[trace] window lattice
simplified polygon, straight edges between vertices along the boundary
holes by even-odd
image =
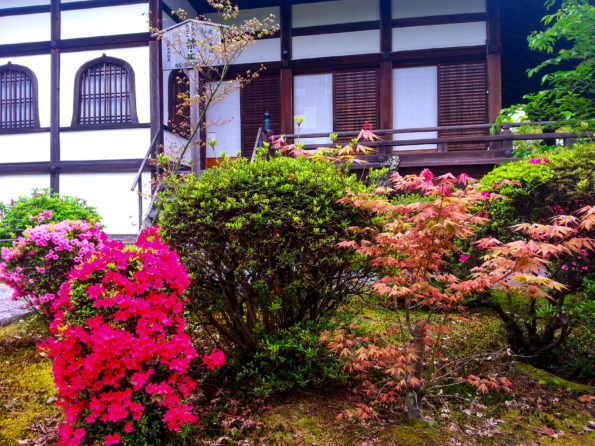
[[[0,70],[0,129],[11,129],[34,128],[39,126],[36,107],[37,105],[35,96],[36,90],[33,78],[25,71],[9,65]]]
[[[134,107],[134,82],[131,70],[121,64],[105,61],[88,66],[79,76],[79,111],[77,124],[86,125],[132,123],[137,122],[136,113]]]

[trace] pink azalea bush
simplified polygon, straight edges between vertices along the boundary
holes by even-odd
[[[54,337],[46,342],[45,346],[54,362],[52,370],[67,422],[60,429],[60,445],[98,444],[168,444],[174,433],[186,425],[197,421],[187,400],[196,384],[187,374],[191,360],[197,356],[189,336],[184,333],[185,323],[182,315],[189,278],[176,253],[160,241],[155,228],[149,228],[140,235],[136,245],[126,246],[117,242],[106,242],[98,251],[72,270],[68,281],[61,288],[55,303],[56,317],[50,328]],[[224,359],[215,354],[210,363],[220,367]]]
[[[21,299],[41,313],[48,322],[52,320],[52,304],[62,283],[66,281],[68,272],[76,265],[94,253],[97,249],[101,249],[106,240],[106,235],[101,229],[99,224],[93,224],[79,220],[66,220],[57,223],[43,224],[27,229],[22,236],[17,239],[10,248],[2,247],[1,256],[3,260],[0,264],[0,280],[14,289],[13,300]],[[37,216],[31,216],[33,220],[40,222],[52,218],[51,211],[45,211]]]

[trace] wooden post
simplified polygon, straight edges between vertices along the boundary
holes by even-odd
[[[200,134],[200,129],[194,136],[194,137],[190,143],[190,151],[192,162],[192,172],[198,174],[202,163],[200,147],[201,143]],[[190,98],[196,98],[200,96],[200,77],[198,71],[190,69],[185,71],[188,77],[190,85]],[[198,100],[192,100],[190,106],[190,123],[191,129],[196,128],[200,115],[200,105]]]
[[[51,0],[51,24],[50,61],[51,65],[50,82],[50,106],[51,110],[50,117],[50,188],[52,192],[59,193],[59,172],[55,165],[60,164],[60,63],[60,54],[59,43],[61,36],[61,25],[60,0]]]
[[[488,0],[487,5],[487,85],[488,107],[488,121],[493,124],[498,116],[502,107],[502,87],[501,64],[501,42],[500,19],[500,0]]]

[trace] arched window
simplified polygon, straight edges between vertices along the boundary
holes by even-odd
[[[29,68],[9,63],[0,67],[0,129],[14,129],[35,128],[39,127],[37,80],[33,72]]]
[[[75,77],[75,90],[72,125],[92,125],[134,123],[138,122],[135,99],[135,83],[134,72],[131,66],[123,60],[103,55],[103,56],[88,62],[79,68]]]
[[[170,126],[181,136],[188,136],[190,129],[190,107],[187,102],[190,92],[189,77],[181,70],[171,71],[169,78],[169,107],[168,114]]]

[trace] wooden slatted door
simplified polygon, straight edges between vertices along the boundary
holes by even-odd
[[[485,62],[474,63],[439,65],[438,70],[438,98],[439,126],[447,126],[477,124],[483,124],[488,122],[487,107],[487,79]],[[488,134],[487,130],[471,130],[441,131],[439,137],[474,136],[484,136]],[[448,143],[448,151],[473,150],[487,149],[487,145],[483,143]]]
[[[262,126],[264,113],[268,111],[271,115],[272,124],[274,133],[278,133],[281,129],[280,124],[281,106],[280,101],[280,78],[279,74],[266,74],[258,77],[246,85],[240,90],[241,126],[241,152],[243,157],[251,157],[258,130]]]
[[[333,72],[334,132],[362,130],[366,121],[374,128],[378,128],[379,122],[378,97],[378,75],[377,70],[363,70],[361,71],[339,71]],[[344,143],[352,138],[343,138]]]

